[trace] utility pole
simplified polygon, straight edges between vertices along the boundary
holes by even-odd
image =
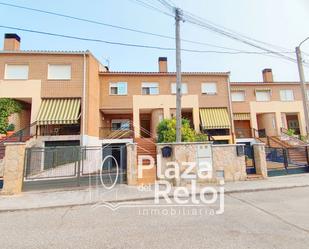
[[[305,41],[309,39],[309,37],[300,43],[298,47],[296,47],[296,52],[298,67],[299,74],[301,87],[303,100],[303,105],[305,114],[306,132],[308,138],[309,136],[309,117],[307,99],[308,99],[305,78],[303,69],[301,52],[300,47]]]
[[[175,8],[176,32],[176,36],[175,34],[176,40],[176,142],[181,142],[181,129],[182,125],[181,108],[181,100],[182,94],[181,89],[182,91],[181,74],[181,51],[180,30],[180,21],[182,20],[181,16],[181,12],[180,8]]]

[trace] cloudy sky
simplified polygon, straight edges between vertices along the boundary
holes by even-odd
[[[271,48],[263,43],[257,44],[275,51],[293,52],[300,41],[309,36],[309,0],[303,0],[171,0],[174,4],[186,11],[219,25],[256,40],[276,45]],[[111,24],[168,36],[174,36],[174,19],[162,12],[171,12],[156,0],[91,0],[87,1],[77,0],[58,0],[50,1],[28,0],[12,0],[5,2],[13,4],[46,10]],[[95,56],[105,64],[109,62],[111,70],[128,71],[157,71],[157,57],[162,56],[168,57],[170,71],[175,71],[175,51],[126,47],[93,42],[54,37],[5,28],[0,28],[2,34],[9,32],[17,32],[22,38],[22,49],[27,50],[33,49],[50,50],[91,50]],[[1,25],[96,39],[126,43],[130,43],[161,47],[174,47],[173,40],[126,31],[100,25],[93,24],[6,6],[0,5],[0,11]],[[297,64],[281,58],[275,58],[265,55],[243,54],[194,53],[182,52],[182,71],[231,71],[231,81],[260,81],[262,68],[272,68],[275,80],[289,81],[298,80]],[[254,48],[191,24],[186,20],[181,26],[181,35],[183,39],[246,51],[261,51]],[[182,42],[182,47],[186,49],[220,51],[228,51],[221,48]],[[309,41],[302,46],[304,53],[304,58],[309,64]],[[159,11],[140,5],[141,1],[156,7]],[[309,79],[309,66],[305,69],[307,81]],[[286,53],[285,55],[295,58],[294,53]]]

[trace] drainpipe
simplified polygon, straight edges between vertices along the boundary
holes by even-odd
[[[232,104],[231,95],[230,78],[230,73],[229,73],[227,81],[228,89],[228,96],[229,112],[229,116],[231,124],[232,142],[233,143],[235,143],[234,133],[235,134],[234,128],[233,115]]]
[[[86,53],[83,53],[83,84],[82,101],[82,132],[81,141],[81,145],[84,146],[85,138],[84,140],[85,132],[85,122],[86,104],[86,65]]]

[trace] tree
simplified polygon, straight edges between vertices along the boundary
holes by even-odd
[[[158,140],[159,143],[169,143],[176,142],[176,119],[174,118],[172,119],[165,119],[160,122],[157,128],[157,132]],[[182,136],[182,142],[194,142],[196,137],[196,133],[195,132],[190,126],[190,122],[186,119],[182,119],[182,126],[181,130]]]

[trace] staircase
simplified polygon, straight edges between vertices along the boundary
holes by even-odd
[[[18,131],[11,135],[12,136],[4,137],[0,138],[0,160],[4,158],[5,154],[5,143],[18,142],[27,142],[30,138],[34,137],[31,134],[31,129],[36,127],[36,122],[29,124],[31,125]]]
[[[302,164],[307,164],[307,158],[306,143],[296,138],[286,139],[288,138],[285,137],[289,135],[285,135],[283,136],[272,136],[265,138],[259,138],[260,142],[261,141],[270,147],[275,148],[282,148],[286,149],[288,156],[290,162]],[[295,141],[296,142],[290,143],[291,140]]]
[[[154,159],[155,167],[152,168],[147,170],[143,170],[143,177],[140,179],[138,179],[138,185],[149,184],[151,184],[155,182],[156,178],[156,155],[157,157],[156,148],[156,144],[154,139],[152,138],[135,138],[135,143],[137,143],[137,161],[140,155],[141,156],[150,156]],[[150,165],[150,161],[148,160],[143,160],[143,165]]]

